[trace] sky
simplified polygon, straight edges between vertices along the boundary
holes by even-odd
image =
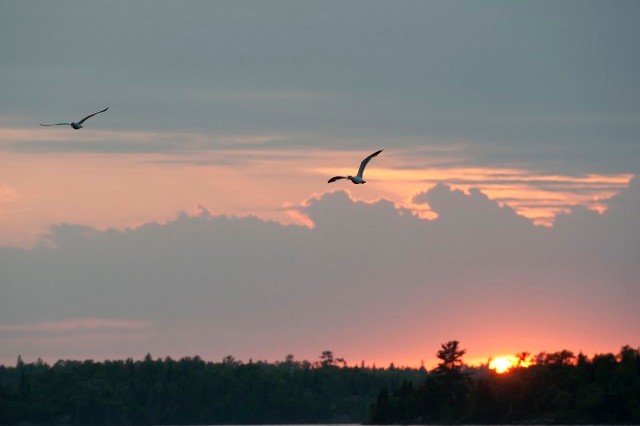
[[[107,359],[198,356],[215,362],[230,354],[240,360],[315,359],[328,349],[351,364],[432,366],[440,343],[458,339],[470,363],[524,351],[617,352],[622,345],[640,346],[640,175],[640,4],[636,1],[289,1],[36,1],[3,1],[0,10],[0,364],[14,365],[19,354],[26,360]],[[384,148],[367,166],[364,185],[326,181],[334,175],[355,174],[362,158]],[[74,121],[107,107],[108,111],[87,120],[82,130],[39,124]]]

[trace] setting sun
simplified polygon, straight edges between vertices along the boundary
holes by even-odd
[[[498,373],[501,374],[506,372],[514,366],[518,365],[518,361],[516,357],[510,356],[501,356],[491,359],[489,363],[489,368],[494,370]]]

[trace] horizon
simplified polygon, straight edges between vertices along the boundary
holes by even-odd
[[[230,357],[241,365],[256,363],[263,363],[274,365],[288,361],[291,355],[291,361],[298,363],[308,363],[312,367],[318,367],[322,353],[314,359],[298,358],[293,354],[289,353],[280,359],[263,359],[251,357],[247,359],[240,359],[230,354],[218,360],[208,359],[196,354],[176,356],[165,355],[155,356],[151,352],[142,356],[132,356],[116,358],[95,359],[91,358],[77,359],[64,359],[48,360],[37,357],[33,359],[25,359],[20,353],[13,364],[0,360],[0,366],[7,368],[15,367],[21,362],[28,364],[36,364],[40,362],[52,366],[59,362],[80,362],[89,361],[101,363],[108,362],[121,362],[125,361],[142,362],[149,356],[154,361],[164,361],[168,359],[175,361],[194,359],[199,359],[206,363],[222,364]],[[332,365],[338,368],[356,368],[379,369],[387,370],[391,368],[419,370],[423,368],[430,372],[437,367],[438,359],[436,355],[432,356],[432,364],[428,365],[422,360],[417,364],[404,364],[391,361],[384,363],[368,362],[365,357],[358,361],[345,359],[330,351],[339,361]],[[499,371],[501,366],[490,363],[496,359],[511,359],[515,360],[517,353],[509,354],[497,354],[484,358],[465,359],[467,352],[462,358],[462,366],[469,368],[486,368],[495,370],[499,373],[505,372],[514,367],[514,361],[509,365],[505,371]],[[536,358],[542,355],[556,353],[566,350],[570,352],[575,356],[584,355],[589,361],[598,356],[611,354],[617,356],[622,349],[629,347],[640,351],[640,348],[634,348],[627,344],[623,344],[616,350],[600,352],[586,353],[581,350],[577,352],[567,348],[549,351],[541,351],[537,353],[531,353],[527,352],[529,360],[523,368],[537,365]]]

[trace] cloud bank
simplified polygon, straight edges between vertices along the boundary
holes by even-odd
[[[539,227],[474,188],[465,194],[442,183],[414,198],[416,203],[428,203],[439,217],[426,221],[384,199],[374,203],[357,202],[342,190],[311,199],[303,211],[315,225],[312,229],[246,217],[215,216],[200,205],[197,215],[182,213],[168,223],[150,223],[123,231],[101,230],[74,224],[56,224],[41,245],[31,249],[0,248],[2,295],[0,302],[0,360],[11,363],[20,353],[25,357],[61,358],[142,356],[150,351],[155,355],[199,355],[214,360],[230,353],[239,358],[282,359],[288,353],[312,359],[324,349],[332,349],[354,363],[362,359],[414,363],[430,358],[438,343],[456,337],[477,357],[490,356],[492,351],[534,351],[566,348],[588,352],[614,350],[626,342],[635,346],[640,322],[636,302],[640,297],[640,182],[636,176],[625,191],[607,201],[608,209],[603,215],[580,207],[560,216],[552,228]],[[75,326],[74,336],[62,332]]]

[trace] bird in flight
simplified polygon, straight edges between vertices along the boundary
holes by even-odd
[[[374,157],[381,153],[384,150],[379,150],[370,155],[363,160],[362,161],[359,167],[358,172],[356,176],[335,176],[328,180],[328,183],[331,183],[341,179],[346,179],[350,180],[354,184],[362,184],[366,183],[363,177],[364,170],[369,161]]]
[[[81,119],[80,121],[76,122],[66,123],[44,124],[39,124],[42,126],[50,126],[67,125],[71,126],[73,129],[77,130],[83,127],[83,123],[88,119],[100,113],[107,111],[110,108],[108,107],[104,109],[95,113],[89,115]]]

